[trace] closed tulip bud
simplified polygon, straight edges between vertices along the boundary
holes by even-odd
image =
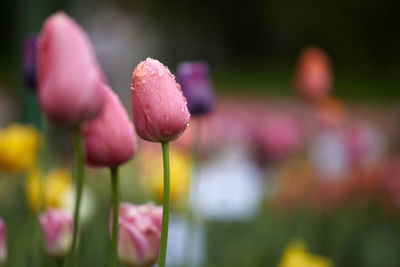
[[[214,89],[209,76],[208,70],[208,66],[205,62],[200,61],[196,62],[183,62],[177,66],[177,82],[181,85],[183,94],[186,98],[188,103],[187,103],[190,114],[194,116],[198,115],[202,115],[208,113],[212,108],[214,104]]]
[[[4,222],[0,217],[0,266],[1,266],[6,263],[7,257],[7,253],[8,255],[7,248],[7,240],[6,227]]]
[[[25,83],[30,89],[35,90],[36,88],[36,82],[37,74],[36,76],[37,64],[37,55],[38,41],[38,37],[36,36],[31,36],[26,39],[26,40],[24,44],[23,59],[22,66],[22,70],[23,78]]]
[[[301,53],[298,63],[295,76],[295,85],[297,90],[304,96],[312,100],[319,100],[325,98],[329,93],[332,87],[332,81],[333,83],[331,64],[328,56],[322,49],[315,47],[306,47]]]
[[[158,256],[160,243],[162,219],[162,208],[150,203],[138,206],[127,203],[122,203],[119,207],[119,228],[118,249],[118,253],[120,261],[128,266],[139,267],[150,266],[156,262]],[[112,218],[110,218],[110,230],[112,227]]]
[[[125,109],[122,105],[117,95],[106,84],[101,84],[105,92],[105,101],[103,109],[99,116],[84,124],[84,133],[86,152],[86,159],[87,163],[94,166],[113,167],[117,167],[132,158],[136,149],[136,143],[134,129],[132,124]]]
[[[190,114],[187,107],[186,100],[181,91],[180,85],[176,83],[174,77],[166,67],[157,60],[148,58],[147,60],[142,62],[138,65],[133,73],[132,80],[132,101],[133,117],[135,128],[139,136],[146,140],[156,142],[166,142],[174,140],[180,136],[186,128],[189,123]]]
[[[53,122],[63,124],[74,125],[93,118],[101,111],[103,103],[103,90],[99,90],[102,77],[102,73],[96,59],[92,45],[82,28],[71,18],[64,13],[58,12],[48,18],[43,25],[39,42],[38,53],[38,97],[40,105],[46,114]]]
[[[52,209],[43,213],[39,216],[39,220],[43,231],[46,248],[49,255],[56,258],[62,258],[66,256],[70,249],[72,243],[73,223],[71,214],[67,211],[58,209]]]

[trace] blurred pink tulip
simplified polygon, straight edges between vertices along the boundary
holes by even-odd
[[[3,266],[5,263],[7,259],[7,240],[6,227],[4,222],[0,217],[0,266]]]
[[[138,206],[127,203],[122,203],[119,207],[119,228],[118,251],[119,258],[122,263],[131,266],[139,267],[144,266],[150,266],[156,262],[158,256],[161,236],[162,214],[162,208],[150,203]],[[110,226],[110,230],[112,227],[112,213],[111,211]]]
[[[256,146],[261,157],[265,157],[269,160],[278,160],[290,155],[298,148],[301,142],[301,132],[300,127],[294,117],[283,113],[267,114],[258,126],[258,129],[255,133]]]
[[[101,110],[103,103],[103,91],[99,89],[102,78],[102,72],[97,62],[92,45],[82,28],[71,18],[62,12],[57,12],[48,18],[45,22],[41,32],[38,49],[38,97],[40,105],[48,117],[56,123],[65,124],[76,124],[95,117]]]
[[[48,254],[56,258],[61,258],[67,255],[70,249],[72,243],[73,223],[71,214],[67,211],[63,210],[52,209],[47,211],[43,213],[39,216],[39,220],[44,234],[44,238],[46,247]]]
[[[185,97],[183,95],[179,85],[175,81],[174,77],[166,67],[157,60],[148,58],[138,65],[133,73],[132,82],[132,101],[133,117],[136,130],[139,136],[146,140],[156,142],[164,142],[173,140],[179,137],[186,128],[189,123],[190,115],[187,106]]]
[[[385,197],[387,202],[396,210],[400,210],[400,159],[397,155],[397,157],[389,158],[385,163],[383,167],[383,171],[381,185],[383,193],[382,195]]]
[[[87,163],[94,166],[113,167],[117,167],[132,158],[136,149],[136,140],[133,126],[129,119],[125,109],[122,105],[117,95],[106,85],[102,83],[105,93],[105,101],[103,109],[99,116],[84,124],[84,134],[86,150],[86,159]]]
[[[298,63],[295,76],[295,86],[298,91],[304,96],[312,100],[319,100],[326,97],[329,93],[332,87],[332,75],[331,64],[328,55],[321,49],[317,47],[310,46],[305,48],[301,53]]]

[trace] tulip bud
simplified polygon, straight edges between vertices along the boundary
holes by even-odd
[[[214,89],[211,82],[208,71],[208,65],[204,62],[201,61],[197,62],[183,62],[178,65],[177,70],[177,82],[181,85],[183,94],[186,98],[188,103],[187,105],[191,115],[195,116],[198,115],[202,115],[208,113],[212,109],[214,102]]]
[[[58,209],[52,209],[43,213],[39,216],[39,220],[44,234],[44,238],[47,251],[50,256],[57,258],[61,258],[67,255],[70,249],[72,243],[73,223],[71,214],[67,211]]]
[[[4,222],[0,217],[0,266],[1,266],[6,262],[7,258],[7,240],[6,227]]]
[[[40,105],[48,117],[56,123],[65,124],[77,124],[95,117],[101,110],[103,103],[103,90],[99,90],[102,77],[101,70],[96,60],[93,48],[88,38],[83,30],[72,18],[61,12],[57,12],[46,20],[43,26],[39,42],[38,53],[38,97]]]
[[[134,130],[132,123],[130,121],[128,116],[117,95],[106,85],[102,83],[105,93],[105,101],[103,109],[99,116],[88,122],[84,126],[84,134],[86,150],[86,160],[89,165],[98,166],[116,167],[124,163],[132,158],[135,152],[136,146]]]
[[[132,82],[132,104],[134,125],[139,136],[146,140],[156,142],[167,142],[178,138],[186,128],[189,123],[189,119],[190,115],[187,107],[186,100],[181,91],[180,85],[176,83],[174,77],[166,67],[157,60],[149,58],[138,65],[133,73]]]
[[[329,93],[332,87],[332,75],[331,64],[328,56],[322,49],[315,47],[306,47],[301,53],[298,63],[295,77],[296,89],[303,95],[307,98],[314,100],[319,100],[326,97]]]
[[[31,36],[26,39],[24,44],[23,59],[22,65],[23,77],[25,83],[28,87],[34,91],[35,91],[36,87],[36,81],[37,59],[38,37],[36,36]]]
[[[158,256],[161,236],[162,214],[162,208],[150,203],[138,206],[127,203],[122,203],[119,207],[119,228],[118,251],[119,258],[122,263],[131,266],[139,267],[144,266],[150,266],[156,262]],[[110,229],[112,229],[112,213],[111,211],[110,225]]]

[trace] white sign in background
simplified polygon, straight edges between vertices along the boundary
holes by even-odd
[[[186,259],[186,254],[190,254],[190,266],[193,267],[202,265],[204,263],[206,252],[206,246],[205,239],[206,239],[204,227],[198,223],[194,229],[193,238],[190,242],[194,242],[190,245],[186,243],[189,242],[188,235],[187,222],[184,216],[178,216],[172,215],[170,219],[169,227],[169,231],[167,252],[167,256],[166,265],[170,267],[182,266]],[[188,251],[189,248],[192,251]]]
[[[207,164],[200,167],[198,171],[196,194],[196,200],[193,207],[196,213],[205,219],[214,220],[229,220],[242,221],[251,219],[259,210],[263,196],[264,185],[262,177],[262,173],[260,169],[245,150],[240,148],[231,148],[223,153],[215,160]]]

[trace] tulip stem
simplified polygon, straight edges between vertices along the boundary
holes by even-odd
[[[118,248],[118,226],[119,220],[118,222],[119,214],[118,216],[119,210],[119,171],[118,167],[114,168],[111,168],[112,188],[113,215],[112,238],[112,244],[111,259],[110,266],[113,267],[117,266]]]
[[[63,267],[64,265],[64,259],[62,256],[61,258],[57,258],[56,261],[57,267]]]
[[[46,206],[46,178],[45,178],[48,172],[49,168],[49,166],[50,152],[48,142],[49,144],[49,122],[45,115],[42,112],[41,127],[41,162],[40,160],[41,165],[40,176],[40,184],[39,191],[40,201],[39,205],[38,212],[39,213],[45,210]]]
[[[164,184],[163,205],[163,209],[162,226],[160,246],[158,262],[158,267],[165,267],[167,249],[168,231],[169,218],[170,200],[170,179],[169,156],[169,142],[162,142],[163,163],[164,173]]]
[[[84,177],[84,166],[82,150],[82,133],[79,125],[74,128],[74,147],[75,167],[75,171],[76,175],[75,180],[75,193],[76,197],[75,202],[74,219],[73,238],[71,250],[72,260],[72,265],[75,266],[76,264],[77,245],[78,229],[80,207],[82,192]]]

